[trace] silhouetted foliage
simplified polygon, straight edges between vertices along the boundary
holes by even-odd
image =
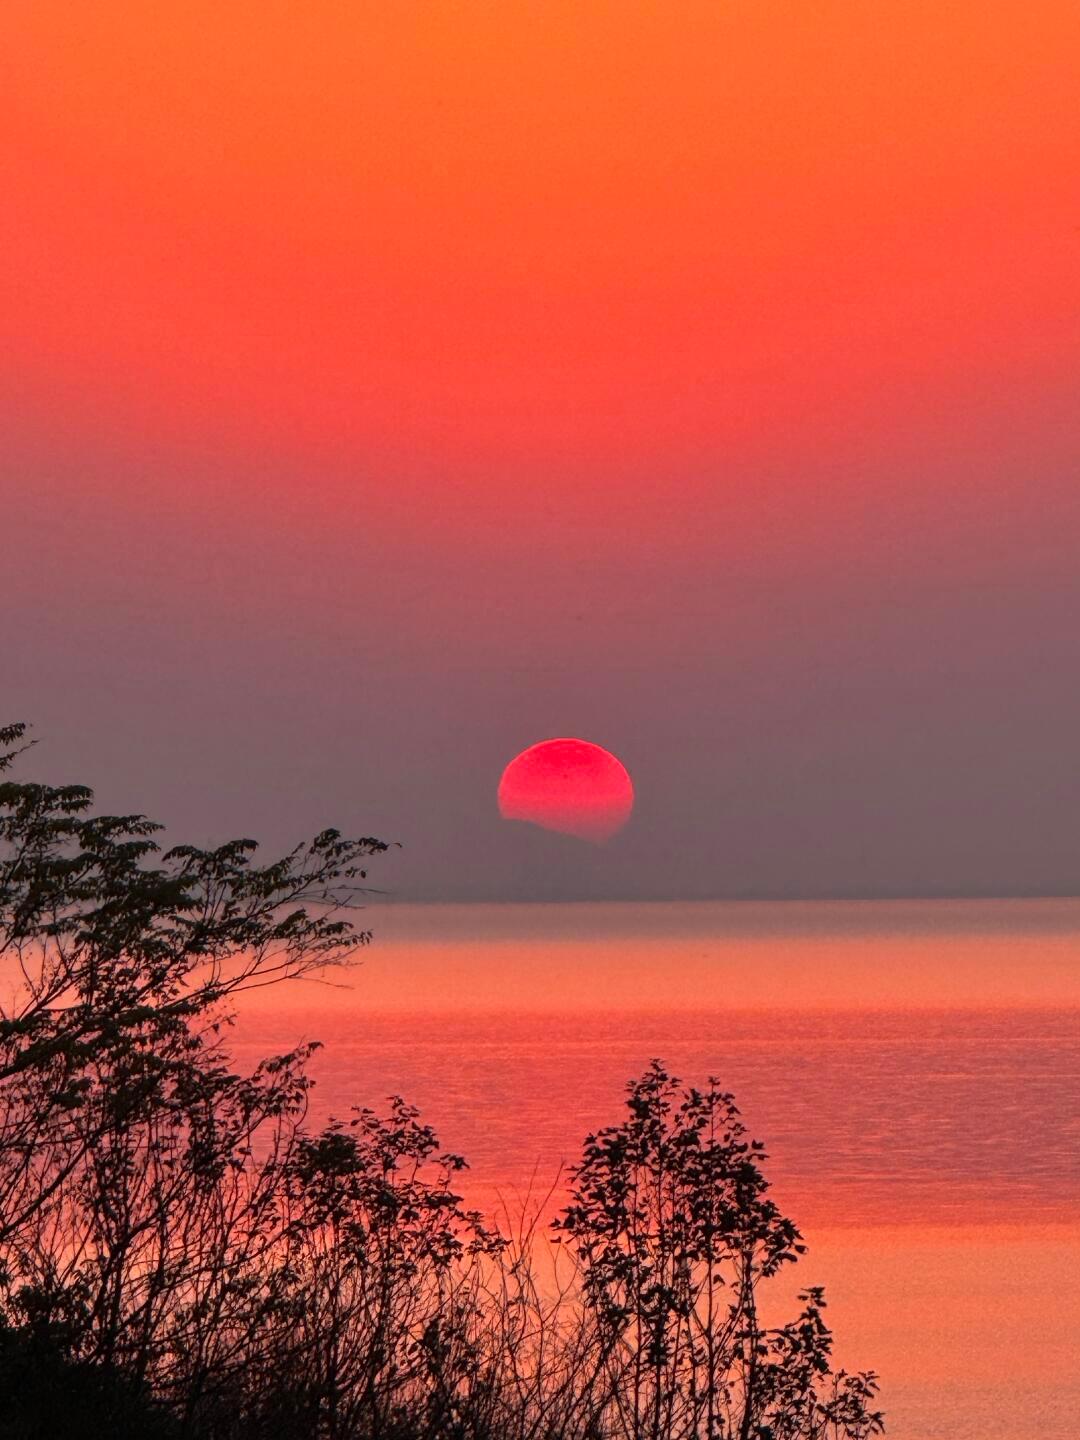
[[[24,1315],[20,1329],[0,1328],[0,1435],[6,1440],[48,1440],[78,1436],[82,1440],[180,1440],[181,1427],[177,1419],[121,1371],[103,1364],[74,1360],[67,1354],[64,1339],[36,1325],[31,1315]]]
[[[465,1207],[455,1187],[464,1165],[400,1098],[383,1117],[365,1108],[313,1135],[306,1127],[309,1046],[263,1061],[250,1075],[235,1073],[226,1048],[231,996],[345,961],[368,937],[344,916],[382,843],[325,832],[277,862],[257,867],[252,842],[160,852],[144,816],[95,816],[87,789],[0,781],[0,955],[5,968],[0,1015],[0,1379],[2,1440],[132,1435],[152,1440],[813,1440],[861,1440],[880,1429],[873,1375],[833,1374],[821,1291],[806,1290],[797,1319],[771,1330],[758,1321],[758,1287],[803,1253],[800,1235],[768,1197],[761,1147],[747,1138],[732,1100],[716,1086],[684,1090],[656,1061],[629,1088],[625,1121],[588,1138],[550,1248],[532,1223],[508,1240]],[[25,748],[23,727],[0,729],[0,772]]]
[[[575,1245],[585,1301],[595,1316],[604,1360],[619,1378],[604,1433],[659,1437],[768,1436],[775,1440],[840,1433],[859,1437],[872,1433],[877,1419],[863,1405],[874,1394],[872,1376],[831,1374],[831,1336],[822,1319],[823,1292],[815,1288],[798,1296],[804,1307],[795,1321],[780,1329],[765,1329],[758,1319],[758,1286],[806,1251],[798,1231],[767,1196],[768,1185],[760,1168],[764,1146],[748,1138],[732,1098],[711,1079],[707,1089],[683,1089],[656,1060],[629,1088],[627,1120],[586,1138],[582,1161],[573,1171],[573,1199],[555,1225]]]

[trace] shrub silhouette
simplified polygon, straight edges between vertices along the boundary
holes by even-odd
[[[181,1431],[178,1421],[124,1374],[108,1366],[70,1359],[57,1338],[29,1324],[17,1330],[0,1329],[0,1434],[7,1440],[51,1440],[55,1437],[79,1436],[81,1440],[180,1440]]]
[[[798,1231],[767,1196],[762,1144],[748,1139],[732,1098],[712,1078],[706,1089],[684,1088],[656,1061],[628,1087],[628,1119],[587,1138],[581,1163],[572,1171],[573,1198],[555,1226],[573,1242],[581,1272],[584,1302],[595,1316],[601,1353],[618,1378],[604,1416],[606,1433],[635,1436],[770,1436],[773,1440],[838,1433],[861,1437],[876,1429],[878,1417],[866,1408],[875,1391],[873,1376],[830,1372],[831,1336],[822,1319],[823,1291],[814,1288],[799,1295],[804,1308],[795,1321],[781,1329],[763,1329],[758,1318],[757,1287],[806,1251]]]
[[[588,1138],[550,1248],[534,1222],[507,1239],[467,1208],[455,1188],[465,1166],[400,1098],[381,1116],[364,1108],[314,1134],[306,1126],[308,1046],[263,1061],[250,1075],[235,1072],[226,1047],[231,999],[247,987],[279,982],[347,959],[367,938],[347,914],[382,843],[325,832],[280,860],[258,867],[253,842],[158,852],[149,820],[93,815],[87,789],[0,782],[0,951],[6,968],[0,1044],[0,1438],[136,1436],[151,1440],[772,1440],[861,1439],[881,1429],[873,1374],[833,1374],[820,1290],[804,1291],[800,1316],[772,1330],[758,1322],[758,1287],[802,1254],[801,1236],[768,1197],[760,1147],[747,1138],[731,1097],[717,1087],[683,1088],[656,1061],[629,1087],[625,1120]],[[25,748],[23,726],[0,730],[0,772]]]

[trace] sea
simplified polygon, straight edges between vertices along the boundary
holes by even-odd
[[[899,1440],[1074,1440],[1080,1433],[1080,900],[1006,901],[414,905],[375,899],[360,918],[374,936],[354,967],[245,997],[234,1038],[242,1060],[317,1038],[311,1124],[403,1095],[470,1166],[460,1186],[467,1201],[501,1220],[539,1210],[542,1225],[564,1202],[567,1173],[589,1131],[620,1120],[626,1084],[655,1058],[688,1084],[714,1077],[735,1096],[751,1134],[766,1144],[774,1200],[799,1226],[809,1246],[789,1286],[825,1285],[838,1366],[878,1371],[888,1434]]]

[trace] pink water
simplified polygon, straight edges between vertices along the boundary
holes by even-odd
[[[470,1157],[465,1195],[475,1205],[513,1211],[553,1186],[588,1130],[618,1118],[624,1082],[657,1055],[688,1081],[714,1074],[736,1095],[753,1132],[767,1142],[777,1201],[799,1222],[812,1248],[795,1280],[827,1285],[840,1363],[879,1370],[890,1433],[904,1440],[1073,1440],[1080,1394],[1080,903],[982,905],[375,907],[370,914],[378,939],[345,989],[311,985],[266,993],[246,1004],[237,1038],[247,1056],[319,1037],[313,1120],[399,1092],[420,1106],[447,1146]]]

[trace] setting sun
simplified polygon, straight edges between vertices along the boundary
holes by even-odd
[[[505,769],[498,790],[498,805],[503,818],[528,821],[544,828],[599,843],[607,840],[624,827],[633,809],[634,791],[630,776],[620,761],[600,745],[574,738],[555,738],[535,744],[518,755]]]

